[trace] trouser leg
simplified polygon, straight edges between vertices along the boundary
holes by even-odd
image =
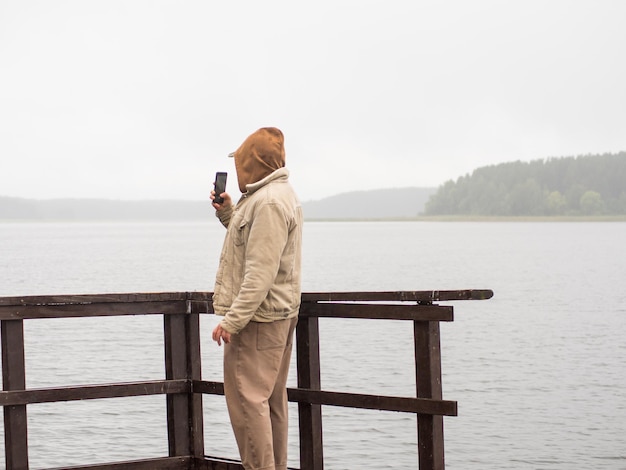
[[[289,321],[289,325],[287,343],[284,349],[280,365],[276,384],[269,400],[273,439],[273,445],[275,464],[276,470],[287,470],[288,441],[288,400],[286,386],[290,364],[292,349],[293,333],[297,323],[297,317]]]
[[[250,322],[239,334],[233,336],[224,353],[224,386],[227,405],[233,429],[244,468],[248,470],[281,470],[286,468],[287,417],[287,404],[285,387],[289,366],[293,331],[297,319],[265,323]],[[276,455],[278,467],[275,462],[275,442],[280,453]]]

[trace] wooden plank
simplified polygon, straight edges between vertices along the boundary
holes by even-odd
[[[170,457],[136,460],[111,463],[83,465],[81,466],[68,466],[52,468],[48,468],[45,470],[188,470],[192,468],[193,459],[188,455],[183,457]]]
[[[17,391],[25,389],[25,365],[23,320],[5,320],[0,322],[0,332],[2,365],[3,391]],[[21,403],[4,407],[4,424],[5,456],[6,468],[13,470],[28,470],[28,457],[27,414],[26,406]]]
[[[183,299],[173,301],[162,301],[156,302],[152,301],[123,303],[119,302],[70,304],[56,304],[9,306],[0,306],[0,320],[58,318],[104,316],[140,315],[149,314],[185,314],[187,310],[187,303]]]
[[[0,406],[9,406],[31,404],[96,399],[141,396],[165,394],[174,394],[189,393],[192,385],[185,379],[180,380],[171,380],[125,383],[80,386],[76,387],[65,387],[7,391],[0,392]]]
[[[195,301],[201,301],[208,302],[212,303],[213,293],[214,292],[208,292],[194,291],[192,292],[187,292],[186,295],[188,300]]]
[[[202,367],[201,357],[200,319],[199,314],[195,313],[186,316],[185,321],[187,341],[187,354],[188,372],[187,379],[191,384],[195,381],[201,380]],[[204,432],[203,409],[203,402],[202,395],[193,393],[191,386],[188,394],[190,419],[191,447],[190,455],[197,457],[204,457]],[[188,301],[189,305],[188,310],[193,311],[192,301]]]
[[[457,402],[449,401],[421,398],[385,396],[353,393],[310,390],[299,388],[295,389],[288,389],[290,401],[364,409],[438,415],[457,416]]]
[[[147,302],[178,301],[183,301],[187,300],[187,293],[176,292],[178,293],[130,293],[108,294],[90,294],[68,295],[29,296],[15,297],[0,297],[0,306],[17,306],[68,305],[78,304],[83,305],[103,303],[124,303]]]
[[[224,395],[224,387],[223,382],[218,382],[198,380],[194,380],[192,383],[192,392],[195,393],[215,395]]]
[[[409,301],[430,303],[440,301],[475,300],[485,300],[493,297],[493,291],[486,289],[466,289],[462,290],[442,290],[408,291],[355,292],[330,292],[302,293],[302,302],[316,302],[325,301],[329,302],[338,301],[399,301],[404,302]]]
[[[244,470],[244,468],[240,461],[232,459],[223,458],[210,456],[206,456],[202,461],[196,461],[196,470]]]
[[[315,316],[308,318],[304,317],[299,319],[296,329],[297,371],[297,379],[298,387],[313,390],[321,390],[321,384],[319,338],[319,321]],[[300,465],[302,470],[323,470],[324,466],[323,458],[322,413],[320,404],[299,402],[298,406],[300,434]]]
[[[164,315],[165,357],[165,363],[166,379],[171,380],[179,379],[188,380],[189,376],[186,318],[181,315]],[[191,436],[190,421],[190,404],[189,395],[168,395],[166,401],[169,457],[191,455],[193,445]]]
[[[137,460],[109,463],[59,467],[45,469],[48,470],[192,470],[245,470],[240,461],[229,459],[208,456],[200,458],[189,456],[183,456],[181,457],[168,457]],[[288,470],[298,470],[290,467]]]
[[[184,318],[180,317],[164,316],[165,354],[165,361],[166,379],[170,380],[177,379],[187,379],[186,344],[186,335]],[[189,404],[186,396],[167,396],[167,420],[169,451],[170,456],[189,455],[191,447],[191,443],[187,424],[189,420]]]
[[[190,296],[198,300],[202,300],[201,296],[184,292],[170,292],[168,293],[127,293],[93,294],[61,295],[9,297],[0,297],[0,306],[48,305],[84,304],[99,303],[123,303],[146,302],[177,301],[186,301]]]
[[[438,322],[423,322],[415,321],[414,326],[414,332],[417,398],[442,400],[441,360],[440,339],[440,330]],[[439,415],[418,414],[418,454],[420,470],[445,470],[444,451],[443,417]]]
[[[372,304],[350,303],[302,303],[300,310],[300,315],[302,318],[309,317],[321,317],[344,318],[399,320],[442,321],[453,321],[453,307],[449,306],[444,306],[405,304]]]
[[[194,300],[189,300],[191,307],[190,313],[199,314],[212,314],[214,313],[212,301]]]
[[[429,414],[438,414],[448,416],[457,416],[457,402],[409,397],[398,397],[327,391],[301,388],[287,388],[289,402],[307,403],[321,405],[348,407],[366,409]],[[219,395],[224,395],[223,384],[219,382],[193,381],[193,393],[199,393]]]
[[[467,300],[485,300],[493,297],[493,291],[488,289],[464,289],[460,290],[433,290],[411,291],[386,291],[366,292],[362,291],[324,292],[310,292],[302,294],[302,302],[363,301],[374,301],[429,302]],[[184,301],[188,300],[210,302],[212,298],[213,292],[167,292],[163,293],[126,293],[104,294],[59,295],[43,296],[0,297],[0,306],[48,305],[57,304],[80,304],[118,302],[124,303],[141,302]]]

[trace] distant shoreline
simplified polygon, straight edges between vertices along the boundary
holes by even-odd
[[[381,201],[378,193],[358,192],[346,193],[318,201],[306,201],[302,203],[305,221],[315,222],[517,222],[626,222],[626,214],[594,215],[513,216],[455,215],[424,215],[424,207],[428,196],[433,193],[434,188],[401,188],[387,190],[389,201]],[[32,200],[0,196],[0,223],[23,222],[39,223],[44,222],[56,223],[79,222],[103,223],[118,222],[140,223],[179,222],[183,223],[204,221],[214,219],[214,210],[209,201],[186,201],[168,200],[134,201],[83,199]]]

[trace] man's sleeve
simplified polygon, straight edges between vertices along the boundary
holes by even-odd
[[[224,227],[228,228],[228,226],[232,217],[233,211],[234,210],[233,206],[228,206],[219,211],[216,211],[215,214],[223,225]]]

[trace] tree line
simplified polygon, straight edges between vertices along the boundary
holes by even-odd
[[[585,215],[603,215],[626,214],[626,152],[542,159],[527,162],[516,161],[478,168],[470,174],[445,182],[427,202],[424,211],[426,215],[530,216]]]

